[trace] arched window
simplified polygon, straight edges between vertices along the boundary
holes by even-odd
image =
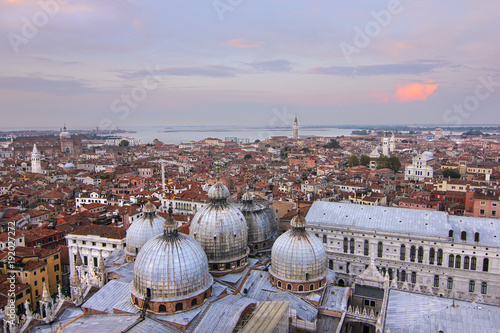
[[[355,250],[355,240],[352,238],[351,237],[350,244],[350,253],[353,254],[354,254]]]
[[[147,298],[151,298],[151,288],[147,288],[146,291],[146,296]]]
[[[437,254],[437,265],[440,266],[442,265],[443,257],[443,253],[442,249],[438,249]]]
[[[474,238],[475,242],[479,242],[480,240],[480,236],[479,232],[476,232]]]
[[[343,249],[344,253],[347,253],[348,251],[348,239],[349,238],[345,237],[343,243]]]
[[[278,287],[281,288],[282,286],[282,285],[281,281],[278,281]]]
[[[292,289],[292,285],[291,284],[287,284],[287,290],[291,290]]]
[[[304,288],[303,289],[303,285],[299,285],[298,290],[300,292],[302,292]]]
[[[393,270],[394,269],[390,268],[389,267],[388,272],[390,280],[393,280]]]
[[[415,246],[411,246],[410,253],[410,260],[411,262],[415,262],[416,254],[416,248]]]
[[[457,255],[455,259],[455,268],[461,268],[461,256],[459,255]]]
[[[402,244],[400,250],[400,260],[404,261],[406,257],[406,249],[404,244]]]
[[[226,263],[225,268],[226,269],[231,269],[231,267],[230,263]]]
[[[183,304],[179,302],[180,303],[177,303],[175,307],[175,311],[179,311],[183,310]]]
[[[470,258],[469,256],[465,256],[464,259],[464,264],[463,269],[469,269],[470,263]]]
[[[310,280],[309,279],[309,273],[306,273],[305,276],[306,281]]]
[[[382,242],[378,242],[378,257],[381,258],[382,258],[383,254],[383,244]]]
[[[197,298],[193,298],[191,302],[191,306],[196,306],[197,304]]]
[[[314,290],[314,284],[310,284],[309,289],[310,290]],[[341,281],[342,283],[342,287],[343,285],[343,280],[339,280],[339,286],[341,286]]]
[[[469,292],[474,292],[475,290],[475,282],[474,280],[470,280],[469,283]]]
[[[135,296],[134,298],[134,303],[137,307],[138,305],[138,300]]]
[[[482,282],[481,287],[481,294],[487,294],[487,284],[486,282]]]
[[[471,265],[470,269],[472,270],[476,270],[477,261],[476,257],[472,257],[471,260]]]
[[[370,241],[366,240],[364,242],[364,255],[367,256],[369,255],[369,242]]]
[[[451,277],[449,277],[447,281],[447,289],[451,289],[449,290],[453,289],[453,278]]]
[[[466,241],[467,239],[467,233],[466,231],[462,231],[461,234],[461,239],[462,241]]]
[[[323,243],[325,243],[326,245],[327,241],[327,235],[323,235]]]
[[[433,248],[431,248],[429,252],[429,264],[433,265],[435,260],[435,249]]]
[[[416,272],[412,272],[411,277],[411,283],[416,284],[417,280],[417,274]]]
[[[484,258],[483,261],[483,270],[484,272],[488,272],[489,266],[489,260],[488,258]]]
[[[454,266],[454,255],[452,254],[450,254],[449,257],[448,267],[453,268]]]
[[[401,272],[401,281],[404,282],[406,281],[406,272],[407,271],[403,270]]]
[[[418,249],[418,262],[420,263],[424,262],[423,261],[424,252],[423,247],[420,246]]]
[[[159,307],[159,312],[163,313],[166,312],[166,306],[163,304],[162,303]]]
[[[448,237],[453,238],[454,236],[453,230],[449,230],[449,232]]]
[[[435,275],[434,278],[434,287],[437,288],[439,287],[439,275]]]
[[[333,270],[333,260],[330,259],[329,262],[329,269],[332,270]]]

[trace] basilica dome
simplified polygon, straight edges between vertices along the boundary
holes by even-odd
[[[163,225],[165,221],[163,217],[156,215],[156,207],[149,201],[144,206],[142,210],[143,214],[144,215],[131,224],[127,231],[125,252],[129,261],[133,261],[145,243],[156,235],[163,233]]]
[[[249,250],[247,246],[248,238],[248,232],[245,218],[239,209],[234,204],[226,202],[230,194],[226,186],[218,182],[209,189],[208,194],[211,202],[196,213],[191,223],[190,230],[190,236],[197,240],[203,248],[208,258],[210,271],[212,274],[219,275],[242,270],[248,265],[248,256]]]
[[[276,239],[272,248],[270,273],[273,284],[280,289],[289,290],[293,292],[306,292],[315,291],[323,288],[326,284],[327,266],[327,258],[325,248],[319,239],[305,230],[306,221],[299,213],[292,219],[291,224],[293,228]]]
[[[148,300],[148,309],[153,312],[160,313],[171,313],[190,309],[200,305],[211,296],[213,279],[209,273],[207,257],[198,242],[191,237],[177,232],[177,224],[171,214],[164,224],[164,232],[154,237],[143,246],[134,263],[134,277],[132,291],[132,302],[141,309],[145,300]]]
[[[237,206],[243,214],[246,220],[248,228],[248,243],[251,253],[255,253],[262,249],[270,248],[272,235],[271,225],[272,221],[267,210],[267,206],[261,204],[253,200],[248,191],[242,195],[242,201],[236,204]]]

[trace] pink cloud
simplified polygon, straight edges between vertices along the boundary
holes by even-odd
[[[417,100],[426,100],[428,96],[432,95],[438,87],[438,83],[432,83],[432,81],[428,81],[427,83],[414,83],[399,87],[398,88],[395,95],[395,99],[398,101],[403,102]]]
[[[241,48],[245,48],[258,47],[264,45],[265,43],[261,41],[247,41],[242,38],[238,38],[240,39],[234,39],[230,40],[223,44],[226,46]]]

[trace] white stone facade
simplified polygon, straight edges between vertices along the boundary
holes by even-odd
[[[422,181],[426,178],[433,178],[433,169],[432,165],[428,165],[431,158],[422,154],[417,154],[413,159],[411,165],[407,165],[405,169],[405,180]]]

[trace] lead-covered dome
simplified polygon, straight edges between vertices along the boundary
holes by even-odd
[[[276,239],[272,248],[270,273],[272,277],[272,281],[278,288],[295,292],[308,292],[318,290],[324,287],[326,282],[327,268],[327,259],[326,252],[323,245],[319,239],[305,230],[306,221],[304,217],[300,217],[300,212],[291,221],[293,229],[288,231]]]
[[[209,188],[208,193],[208,197],[212,200],[226,200],[230,195],[229,189],[222,183],[219,181]]]
[[[163,233],[154,237],[143,246],[136,259],[134,266],[134,277],[132,291],[132,300],[136,306],[142,307],[144,301],[149,297],[149,309],[154,312],[163,313],[170,313],[189,309],[201,305],[203,301],[211,296],[213,277],[209,274],[207,257],[199,243],[191,237],[177,232],[177,224],[171,217],[165,221]]]
[[[266,211],[267,206],[254,201],[248,190],[242,195],[242,201],[237,203],[237,206],[243,214],[246,220],[248,228],[248,245],[252,254],[264,249],[269,248],[271,244],[272,233],[271,226],[272,220],[271,220],[267,210]]]
[[[202,246],[208,258],[210,270],[211,274],[224,274],[241,270],[248,265],[248,256],[249,250],[247,246],[248,238],[248,234],[246,220],[240,210],[226,200],[229,196],[229,191],[226,186],[218,182],[210,188],[208,192],[211,202],[196,213],[191,223],[190,230],[190,236],[196,239]]]
[[[127,231],[126,244],[125,252],[129,261],[133,261],[145,243],[156,235],[163,233],[163,225],[165,221],[163,217],[156,215],[156,207],[149,201],[142,207],[143,216],[133,222]]]

